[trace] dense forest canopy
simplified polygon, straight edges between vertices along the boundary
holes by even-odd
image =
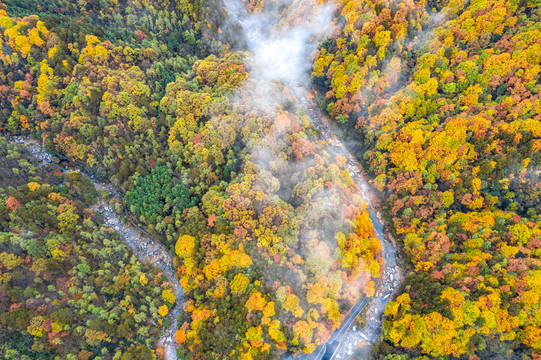
[[[373,296],[384,262],[366,205],[346,168],[346,160],[327,144],[289,88],[293,82],[314,83],[311,95],[340,128],[349,147],[363,165],[380,198],[390,230],[401,245],[407,276],[398,294],[386,307],[382,338],[372,355],[379,359],[541,359],[541,169],[541,4],[534,0],[425,0],[241,1],[246,15],[260,20],[256,44],[227,11],[234,1],[144,0],[115,1],[3,0],[0,4],[0,133],[37,139],[58,161],[67,162],[120,190],[124,199],[110,199],[114,209],[164,243],[175,257],[172,265],[187,297],[175,337],[181,359],[274,359],[287,354],[309,353],[327,340],[359,297]],[[7,359],[150,359],[164,355],[156,343],[176,299],[158,269],[139,263],[114,231],[91,208],[99,195],[90,181],[79,173],[63,173],[58,165],[41,166],[23,149],[0,137],[0,355]],[[291,54],[296,61],[279,63]]]
[[[403,246],[411,273],[396,301],[389,304],[385,312],[384,337],[375,357],[383,359],[407,359],[421,356],[470,358],[538,358],[541,347],[540,289],[541,181],[540,163],[541,135],[541,52],[540,3],[533,1],[343,1],[339,10],[342,22],[339,35],[323,44],[315,59],[312,75],[321,97],[321,104],[345,131],[373,179],[373,184],[381,193],[389,220]]]

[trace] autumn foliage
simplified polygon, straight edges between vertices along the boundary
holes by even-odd
[[[0,305],[0,357],[23,359],[61,358],[66,359],[89,359],[101,356],[134,359],[133,354],[138,353],[146,359],[154,359],[153,350],[168,311],[174,301],[164,276],[156,269],[138,262],[117,234],[100,225],[101,218],[84,204],[95,191],[91,182],[74,174],[67,174],[60,179],[52,173],[53,169],[43,169],[22,147],[9,144],[3,136],[0,140],[0,158],[13,162],[11,167],[4,167],[0,177]],[[26,182],[18,185],[18,174],[33,174]],[[163,299],[155,295],[164,294]],[[148,345],[140,345],[148,341]]]
[[[540,350],[539,335],[539,287],[537,283],[540,254],[538,250],[541,208],[539,175],[541,134],[540,73],[541,69],[539,24],[540,10],[536,2],[490,1],[346,1],[340,1],[339,11],[345,23],[339,34],[320,47],[313,66],[313,75],[321,102],[355,143],[357,155],[370,172],[373,184],[385,200],[385,208],[398,239],[402,241],[411,272],[399,297],[388,305],[384,325],[385,340],[378,349],[378,359],[407,359],[424,354],[434,357],[479,358],[535,357]]]

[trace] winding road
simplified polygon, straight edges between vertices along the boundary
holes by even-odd
[[[367,205],[367,209],[374,228],[374,232],[380,243],[384,263],[384,267],[378,280],[376,292],[373,298],[362,296],[350,310],[346,316],[340,328],[335,331],[327,342],[319,347],[314,353],[297,357],[301,359],[319,360],[342,359],[359,358],[356,353],[357,347],[377,343],[381,330],[381,319],[385,307],[399,287],[403,276],[398,261],[398,254],[396,248],[396,242],[390,233],[384,229],[384,220],[377,208],[379,204],[379,200],[368,183],[363,167],[340,140],[340,130],[336,125],[313,101],[313,97],[305,87],[288,82],[287,87],[294,96],[301,111],[304,111],[315,128],[329,145],[334,153],[344,156],[347,160],[346,167]],[[366,309],[364,329],[350,331],[355,318]]]
[[[182,310],[184,299],[184,292],[176,276],[172,267],[173,257],[162,243],[154,240],[146,233],[141,229],[135,225],[129,224],[121,219],[119,215],[115,213],[109,204],[100,197],[96,203],[90,207],[92,210],[100,214],[104,217],[105,221],[104,225],[111,227],[119,234],[124,243],[130,247],[139,261],[159,268],[171,285],[176,298],[176,304],[170,312],[168,316],[170,320],[170,326],[165,329],[158,343],[163,346],[167,360],[178,360],[176,352],[176,344],[174,340],[174,336],[178,328],[177,321],[178,316]],[[53,157],[47,153],[39,141],[23,137],[10,137],[13,142],[26,146],[30,153],[40,160],[44,166],[53,163]],[[92,176],[78,169],[70,169],[62,167],[63,172],[77,171],[91,180],[96,189],[101,192],[108,192],[110,197],[122,200],[122,195],[115,189],[111,185],[99,182]]]
[[[340,140],[340,131],[334,123],[313,101],[308,89],[313,86],[308,72],[311,66],[306,67],[307,56],[317,48],[315,43],[325,34],[325,29],[330,27],[331,18],[329,9],[307,7],[305,13],[304,23],[288,28],[277,26],[282,15],[271,6],[268,12],[264,10],[250,14],[245,10],[241,0],[224,0],[225,9],[230,19],[242,28],[246,43],[254,58],[253,71],[259,82],[273,81],[283,83],[296,100],[295,110],[306,114],[315,128],[328,143],[331,151],[346,158],[347,162],[346,167],[366,203],[376,236],[380,243],[384,266],[377,281],[375,296],[371,298],[362,295],[345,316],[341,326],[334,332],[326,343],[319,345],[313,353],[295,356],[287,356],[285,360],[320,360],[360,358],[366,358],[371,344],[377,342],[381,331],[383,310],[398,288],[402,278],[395,241],[390,233],[384,230],[383,219],[377,209],[380,202],[368,183],[362,166]],[[359,331],[352,331],[352,324],[362,311],[366,311],[364,328]],[[269,92],[269,97],[280,105],[278,97],[272,98],[273,94]],[[291,69],[300,65],[301,69]]]

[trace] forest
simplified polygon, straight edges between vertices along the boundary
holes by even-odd
[[[247,94],[249,79],[248,54],[227,44],[228,35],[224,26],[222,44],[212,40],[211,31],[222,24],[223,12],[210,19],[203,5],[188,3],[114,3],[99,11],[103,5],[47,3],[40,15],[27,15],[29,3],[7,3],[2,18],[2,125],[5,132],[37,138],[57,158],[72,163],[119,188],[125,194],[123,204],[115,203],[115,208],[127,210],[129,218],[162,240],[176,256],[173,264],[187,298],[175,337],[180,355],[211,359],[222,357],[250,359],[276,358],[285,353],[311,352],[338,328],[347,309],[364,293],[372,294],[380,270],[379,246],[363,202],[344,166],[344,159],[328,151],[305,114],[285,106],[270,114],[257,106]],[[295,101],[285,87],[279,90],[290,104]],[[169,36],[173,29],[183,36]]]
[[[169,311],[182,305],[175,338],[178,359],[275,359],[314,352],[341,326],[349,309],[360,299],[375,296],[386,263],[365,201],[347,168],[346,158],[334,152],[285,80],[264,78],[242,27],[228,13],[231,1],[173,0],[87,0],[0,0],[0,358],[11,359],[125,360],[171,358],[157,341],[170,324]],[[311,100],[340,128],[340,137],[361,164],[379,200],[389,233],[397,240],[405,279],[384,310],[382,333],[369,358],[385,360],[432,359],[541,359],[541,3],[536,0],[326,0],[238,1],[253,18],[272,15],[267,32],[280,34],[300,28],[319,7],[330,9],[329,30],[320,38],[312,35],[306,56]],[[99,198],[106,200],[116,212],[166,246],[174,257],[172,265],[186,299],[176,299],[159,268],[142,263],[95,209]],[[14,136],[36,140],[53,156],[53,163],[45,166],[12,140]],[[84,173],[118,190],[123,199],[109,198]],[[63,163],[84,171],[64,171]],[[270,110],[261,99],[276,103]]]

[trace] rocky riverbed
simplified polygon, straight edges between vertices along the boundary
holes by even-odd
[[[105,220],[104,224],[117,232],[126,245],[130,247],[139,261],[152,265],[160,269],[172,287],[176,298],[176,305],[168,315],[171,323],[169,327],[165,329],[159,342],[164,348],[167,360],[177,360],[176,347],[174,336],[178,328],[177,318],[181,311],[184,303],[184,292],[172,268],[173,257],[162,243],[155,240],[142,229],[123,220],[101,196],[96,203],[91,206],[92,210],[102,215]],[[12,137],[13,142],[24,145],[44,166],[58,161],[53,156],[46,152],[42,145],[38,141],[23,137]],[[95,177],[76,168],[61,167],[63,172],[77,171],[91,180],[97,190],[101,193],[107,193],[109,198],[123,199],[121,193],[110,185],[97,181]]]

